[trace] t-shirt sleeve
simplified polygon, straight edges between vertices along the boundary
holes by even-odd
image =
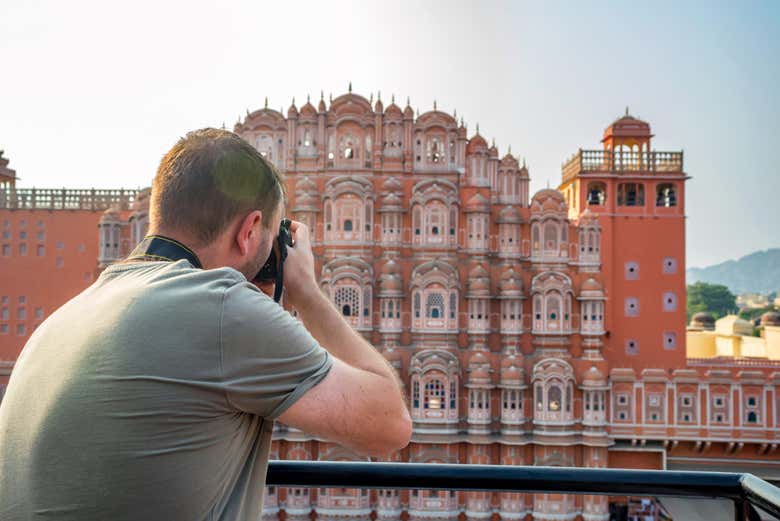
[[[325,377],[333,364],[333,358],[311,335],[302,324],[270,298],[247,282],[227,289],[223,299],[221,322],[222,381],[229,404],[239,410],[272,419],[276,418]]]

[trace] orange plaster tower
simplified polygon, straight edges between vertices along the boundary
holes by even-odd
[[[648,123],[630,115],[627,108],[626,113],[606,128],[602,140],[603,150],[580,150],[564,165],[560,190],[568,202],[572,219],[581,219],[584,214],[596,214],[602,228],[601,243],[601,258],[606,287],[605,327],[607,336],[604,354],[612,367],[631,368],[638,373],[649,367],[679,368],[685,366],[685,211],[684,184],[688,178],[683,170],[683,152],[657,152],[651,148],[652,133]]]

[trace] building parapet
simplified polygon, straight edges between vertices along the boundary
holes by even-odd
[[[41,189],[33,188],[27,189],[7,188],[0,190],[0,209],[25,210],[45,209],[50,210],[78,210],[103,211],[111,207],[117,207],[121,209],[128,209],[136,197],[138,191],[129,189]]]
[[[596,173],[623,174],[627,173],[638,174],[683,174],[683,152],[650,151],[646,152],[614,150],[586,150],[580,149],[562,166],[562,175],[564,183],[573,179],[579,174]]]

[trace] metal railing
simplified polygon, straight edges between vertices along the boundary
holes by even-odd
[[[756,507],[780,520],[780,489],[750,474],[715,472],[700,472],[519,466],[431,464],[364,462],[273,461],[269,465],[266,485],[297,487],[460,490],[469,491],[605,495],[616,496],[655,496],[729,500],[735,502],[735,520],[757,520]]]

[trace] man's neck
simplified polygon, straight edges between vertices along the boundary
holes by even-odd
[[[157,235],[176,240],[191,250],[199,259],[204,269],[210,269],[218,267],[229,266],[229,263],[217,253],[219,249],[218,245],[221,238],[207,246],[198,246],[198,241],[177,232],[163,229],[152,229],[150,228],[146,235]]]

